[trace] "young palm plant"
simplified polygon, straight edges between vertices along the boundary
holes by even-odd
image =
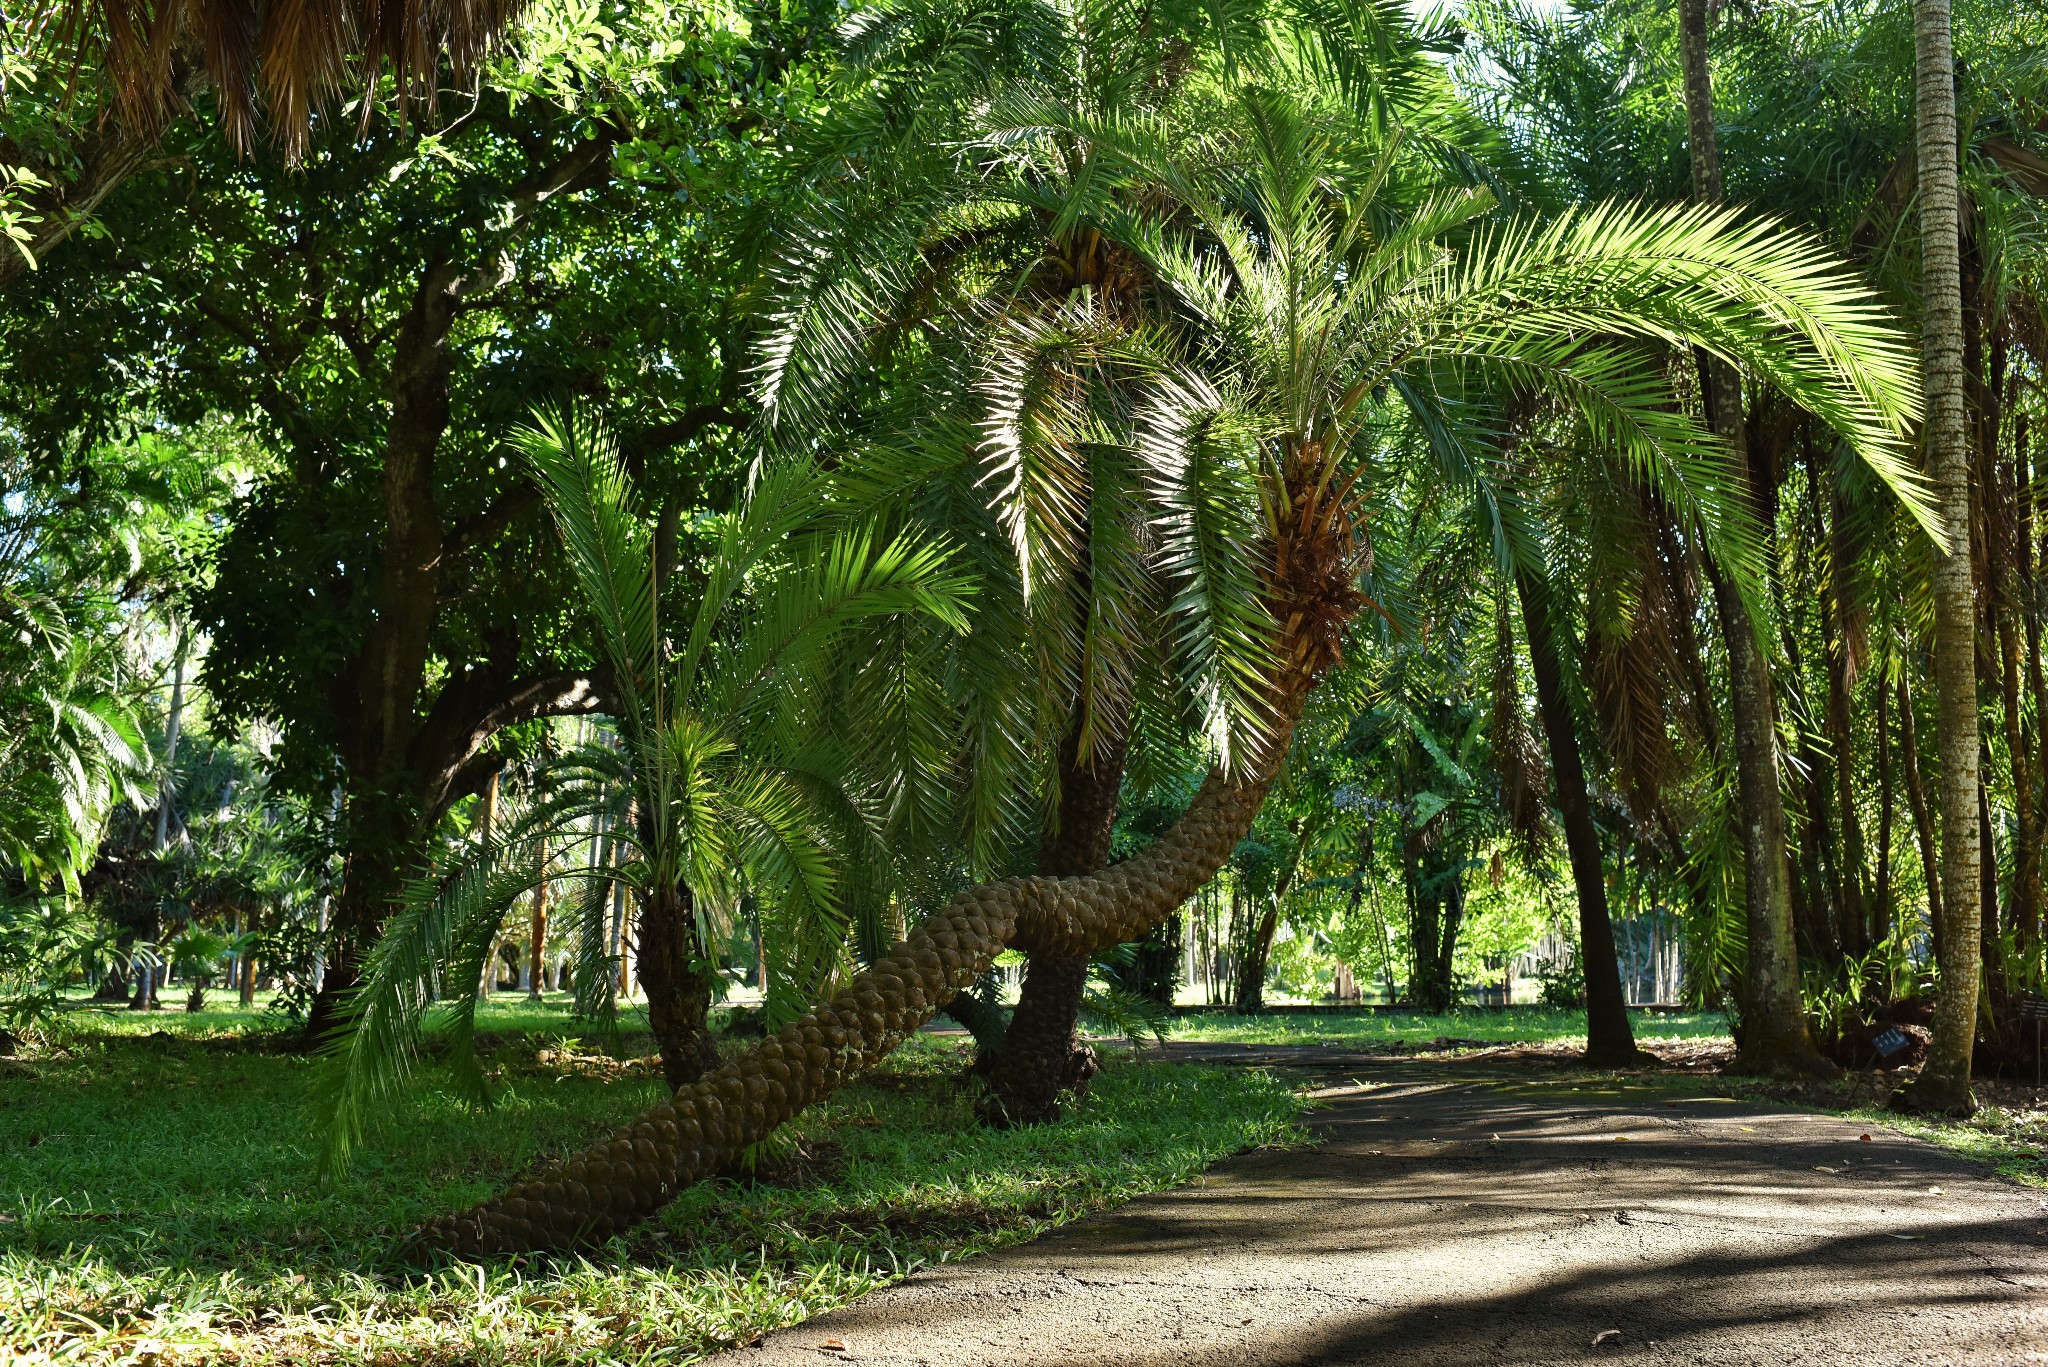
[[[510,908],[545,879],[584,884],[578,998],[601,1004],[609,994],[587,990],[612,969],[601,924],[610,884],[621,881],[637,904],[637,966],[666,1079],[678,1089],[697,1081],[717,1059],[704,1024],[714,985],[711,959],[743,892],[779,909],[784,977],[814,986],[828,973],[844,932],[834,880],[847,829],[864,824],[854,758],[817,738],[824,681],[865,627],[899,615],[922,615],[963,630],[967,586],[938,544],[881,539],[831,516],[828,481],[806,463],[762,467],[738,512],[723,519],[695,603],[667,623],[655,535],[610,439],[590,417],[540,420],[517,438],[566,546],[609,677],[602,705],[616,726],[617,746],[586,745],[553,765],[527,807],[411,884],[373,951],[338,1045],[330,1085],[330,1160],[345,1161],[377,1102],[403,1083],[416,1057],[425,1012],[438,998],[451,1019],[457,1080],[479,1099],[483,1089],[468,1046],[484,961]],[[591,830],[608,828],[616,862],[588,859]]]
[[[1677,412],[1660,374],[1631,343],[1705,347],[1751,369],[1833,423],[1891,482],[1910,489],[1898,436],[1915,415],[1913,362],[1870,299],[1807,241],[1721,214],[1608,205],[1547,223],[1478,224],[1491,202],[1480,192],[1449,193],[1397,217],[1374,213],[1386,152],[1294,98],[1247,88],[1209,144],[1227,155],[1185,159],[1155,119],[1088,118],[1045,104],[1009,124],[1015,140],[1082,133],[1172,192],[1174,223],[1132,238],[1174,294],[1186,340],[1155,380],[1137,446],[1168,511],[1156,525],[1169,574],[1215,565],[1185,606],[1214,623],[1222,706],[1243,728],[1173,828],[1134,858],[1090,876],[1009,878],[965,889],[831,999],[598,1145],[537,1170],[503,1196],[423,1229],[423,1245],[477,1254],[600,1240],[626,1228],[881,1057],[981,974],[1001,949],[1083,955],[1138,937],[1171,913],[1227,859],[1265,799],[1310,689],[1343,652],[1366,556],[1354,481],[1389,403],[1443,371],[1469,368],[1565,395],[1665,498],[1700,526],[1747,586],[1756,582],[1754,540],[1724,495],[1726,470],[1711,442]],[[1189,494],[1230,501],[1244,540],[1206,541]]]

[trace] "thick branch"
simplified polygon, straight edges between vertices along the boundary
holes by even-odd
[[[598,673],[564,671],[505,682],[486,670],[474,670],[448,683],[442,690],[412,745],[411,768],[426,778],[424,811],[429,825],[468,792],[465,775],[497,732],[511,725],[552,716],[588,716],[602,711],[606,693],[604,680]]]

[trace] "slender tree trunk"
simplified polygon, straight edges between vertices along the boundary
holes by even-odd
[[[1602,1066],[1627,1066],[1647,1058],[1635,1043],[1621,981],[1597,828],[1593,819],[1577,732],[1563,683],[1562,662],[1547,587],[1525,571],[1515,577],[1537,691],[1538,709],[1549,752],[1555,796],[1564,830],[1578,906],[1588,1028],[1587,1061]]]
[[[1276,891],[1266,902],[1252,928],[1238,970],[1233,1001],[1235,1010],[1241,1014],[1257,1014],[1263,1011],[1263,988],[1269,965],[1271,948],[1276,937],[1281,904],[1281,894]]]
[[[2019,606],[2025,644],[2025,674],[2032,705],[2032,724],[2023,735],[2026,763],[2015,755],[2015,784],[2029,792],[2034,811],[2034,838],[2027,851],[2026,874],[2033,919],[2020,927],[2020,945],[2030,956],[2041,937],[2043,913],[2042,836],[2041,801],[2048,796],[2048,747],[2041,744],[2044,726],[2048,726],[2048,681],[2044,681],[2040,636],[2041,586],[2037,576],[2035,487],[2030,442],[2031,430],[2027,411],[2015,408],[2013,427],[2013,464],[2017,526],[2016,543],[2020,587]]]
[[[1805,1021],[1800,994],[1799,966],[1793,940],[1789,869],[1772,685],[1756,628],[1726,577],[1708,565],[1718,615],[1728,648],[1748,914],[1749,964],[1741,1065],[1751,1070],[1821,1072],[1830,1070],[1815,1048]],[[1718,204],[1724,198],[1708,58],[1705,0],[1681,0],[1681,35],[1694,197],[1703,203]],[[1732,468],[1749,477],[1739,379],[1725,363],[1709,362],[1704,377],[1713,429],[1730,448]]]
[[[1238,1012],[1255,1015],[1263,1010],[1263,990],[1279,920],[1286,898],[1298,873],[1307,845],[1318,838],[1322,823],[1316,815],[1288,823],[1293,845],[1292,855],[1276,880],[1273,891],[1254,926],[1239,970],[1235,1003]]]
[[[1874,944],[1888,940],[1892,930],[1892,854],[1896,799],[1891,751],[1889,709],[1891,690],[1885,687],[1881,674],[1875,692],[1876,761],[1880,787],[1877,862],[1872,901],[1872,936]]]
[[[1974,1110],[1969,1082],[1977,1020],[1980,883],[1977,816],[1979,736],[1975,670],[1975,619],[1969,534],[1972,525],[1969,446],[1964,398],[1955,72],[1949,0],[1914,0],[1918,185],[1922,261],[1921,308],[1930,469],[1949,545],[1936,547],[1934,572],[1935,662],[1939,720],[1943,959],[1928,1060],[1899,1102],[1916,1110],[1955,1114]]]
[[[1855,629],[1843,602],[1842,589],[1853,550],[1845,531],[1846,510],[1836,481],[1831,480],[1831,591],[1822,607],[1828,681],[1827,716],[1841,857],[1838,870],[1841,915],[1838,932],[1844,953],[1860,958],[1871,946],[1871,916],[1866,864],[1867,854],[1856,799],[1853,705]]]
[[[153,849],[159,853],[167,847],[173,831],[183,825],[172,815],[176,800],[175,767],[182,722],[186,656],[188,637],[182,625],[176,637],[172,691],[166,722],[165,750],[160,771]],[[145,959],[137,966],[135,995],[128,1005],[131,1010],[162,1010],[158,987],[165,975],[158,964]],[[146,938],[155,942],[165,930],[156,912],[152,911]]]
[[[1942,960],[1945,919],[1942,914],[1940,869],[1935,828],[1920,768],[1915,715],[1903,661],[1897,686],[1897,698],[1901,729],[1901,750],[1909,803],[1914,818],[1916,839],[1920,853],[1929,907],[1929,937],[1937,962]]]
[[[1977,821],[1979,833],[1981,908],[1979,924],[1979,942],[1983,968],[1984,990],[1994,1004],[2001,1005],[2006,994],[1998,945],[2000,925],[1998,910],[1998,863],[1997,846],[1987,786],[1980,782],[1977,798]],[[1989,775],[1992,770],[1988,750],[1980,756],[1980,774]]]
[[[548,927],[548,882],[544,877],[533,892],[529,928],[529,1001],[542,1001],[545,983],[546,950]]]

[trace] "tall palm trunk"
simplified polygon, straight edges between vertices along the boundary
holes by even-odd
[[[1060,1117],[1060,1093],[1070,1090],[1082,1096],[1099,1067],[1094,1051],[1079,1038],[1078,1018],[1093,954],[1038,953],[1030,957],[1019,1002],[987,1074],[988,1089],[978,1110],[984,1119],[997,1125],[1044,1124]],[[1099,873],[1107,866],[1127,754],[1127,735],[1119,719],[1105,718],[1087,761],[1080,759],[1081,718],[1077,715],[1062,743],[1058,758],[1059,797],[1053,823],[1042,833],[1038,872],[1047,877],[1081,877]]]
[[[1740,1063],[1759,1071],[1826,1071],[1827,1066],[1814,1047],[1803,1013],[1793,927],[1789,864],[1772,684],[1762,646],[1754,624],[1728,579],[1710,568],[1715,605],[1728,649],[1749,936],[1747,998]],[[1723,191],[1708,58],[1705,0],[1681,0],[1681,39],[1694,197],[1704,203],[1720,203]],[[1702,368],[1713,430],[1728,444],[1735,469],[1749,475],[1739,379],[1725,363],[1710,361]]]
[[[1555,797],[1564,829],[1578,906],[1587,1013],[1587,1062],[1607,1066],[1626,1066],[1645,1060],[1634,1040],[1621,981],[1597,830],[1594,823],[1574,719],[1565,695],[1560,655],[1546,587],[1525,570],[1515,577],[1537,692],[1538,707],[1550,757]]]
[[[1966,1113],[1974,1109],[1970,1085],[1980,967],[1978,935],[1981,898],[1978,842],[1979,734],[1975,668],[1975,618],[1969,532],[1971,525],[1970,457],[1964,399],[1961,276],[1958,206],[1958,138],[1950,0],[1914,0],[1918,184],[1922,262],[1921,303],[1927,444],[1932,478],[1949,545],[1936,548],[1933,584],[1939,743],[1941,934],[1943,959],[1928,1059],[1916,1081],[1899,1096],[1902,1104],[1927,1112]]]
[[[545,1164],[505,1194],[459,1214],[436,1219],[420,1232],[416,1244],[472,1256],[600,1242],[659,1209],[682,1187],[715,1173],[746,1147],[881,1059],[1013,945],[1036,954],[1089,955],[1136,938],[1168,916],[1220,869],[1251,825],[1285,752],[1304,688],[1290,692],[1265,757],[1239,777],[1212,773],[1174,828],[1137,857],[1092,876],[1010,878],[964,890],[834,998],[589,1149],[564,1161]]]

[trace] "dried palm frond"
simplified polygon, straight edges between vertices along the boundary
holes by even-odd
[[[139,135],[154,136],[174,111],[181,69],[202,67],[217,97],[224,129],[239,148],[250,148],[263,117],[290,158],[302,153],[315,116],[353,81],[370,91],[389,65],[401,118],[413,103],[432,108],[440,78],[464,84],[500,41],[521,7],[521,0],[31,0],[42,12],[41,21],[60,24],[82,66],[99,65],[108,79],[117,117]]]

